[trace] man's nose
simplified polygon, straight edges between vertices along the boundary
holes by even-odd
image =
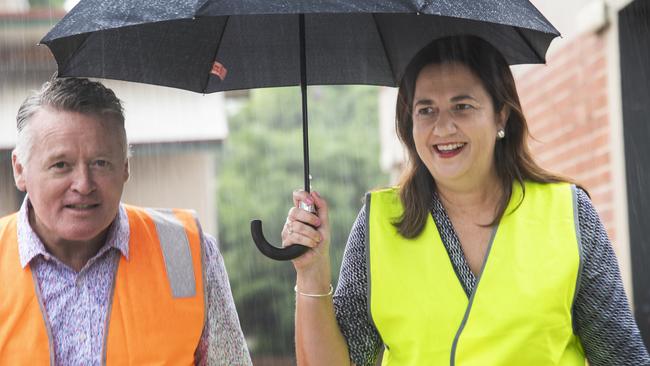
[[[71,187],[72,190],[81,194],[88,194],[94,191],[96,186],[95,185],[90,167],[84,164],[75,169],[73,176]]]
[[[433,131],[436,136],[443,137],[449,136],[455,134],[457,131],[456,123],[453,116],[450,112],[441,112],[439,117],[434,126],[434,131]]]

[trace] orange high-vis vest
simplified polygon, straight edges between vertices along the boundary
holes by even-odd
[[[130,235],[129,244],[129,260],[121,255],[113,283],[113,291],[109,304],[106,329],[102,350],[103,364],[114,365],[193,365],[194,355],[201,336],[205,319],[204,289],[202,265],[202,233],[193,213],[181,210],[154,210],[125,206],[128,215]],[[23,269],[20,264],[17,236],[17,213],[0,219],[0,365],[43,365],[55,363],[52,337],[35,276],[28,265]]]

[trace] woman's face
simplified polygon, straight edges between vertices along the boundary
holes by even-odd
[[[433,64],[425,66],[417,77],[412,108],[413,112],[413,135],[417,153],[436,181],[436,184],[458,189],[470,188],[478,184],[486,184],[488,179],[496,177],[494,162],[494,150],[498,129],[505,127],[506,113],[495,113],[491,98],[478,77],[472,73],[467,66],[457,63]]]

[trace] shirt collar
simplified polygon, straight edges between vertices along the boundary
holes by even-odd
[[[29,223],[29,210],[32,209],[28,196],[26,196],[18,213],[17,230],[18,246],[21,265],[23,269],[36,257],[40,255],[47,259],[53,256],[47,250],[42,242]],[[129,236],[130,231],[129,226],[128,217],[122,204],[119,205],[117,216],[111,224],[105,244],[98,253],[98,255],[112,248],[119,250],[124,257],[129,260]]]

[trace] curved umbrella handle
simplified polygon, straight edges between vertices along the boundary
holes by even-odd
[[[274,246],[267,241],[263,235],[262,224],[261,220],[251,220],[251,234],[256,245],[260,252],[271,259],[283,261],[295,259],[305,253],[309,248],[300,244],[293,244],[285,248],[281,248]]]

